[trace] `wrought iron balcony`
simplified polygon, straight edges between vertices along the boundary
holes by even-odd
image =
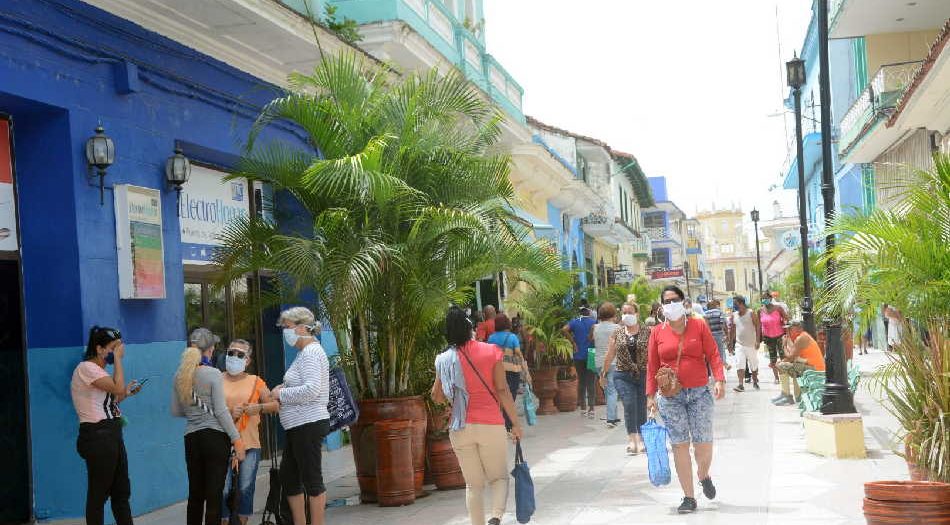
[[[922,63],[922,61],[912,61],[881,66],[876,75],[843,117],[840,126],[841,133],[839,145],[839,150],[843,152],[859,141],[866,133],[870,132],[877,123],[890,115]]]
[[[641,236],[631,243],[632,247],[632,253],[634,257],[645,258],[650,258],[652,251],[651,244],[652,240],[647,232],[641,232]]]
[[[678,244],[682,244],[682,239],[679,233],[666,227],[653,227],[649,228],[646,228],[646,233],[653,242],[661,242],[665,241],[674,242]]]

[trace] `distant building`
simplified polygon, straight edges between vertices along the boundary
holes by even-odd
[[[744,221],[747,216],[741,209],[731,208],[719,210],[704,211],[697,214],[696,219],[701,226],[705,250],[705,263],[708,270],[707,274],[713,297],[723,298],[738,294],[748,297],[754,296],[757,289],[758,277],[755,249],[749,241],[748,233],[744,226]],[[765,254],[763,254],[763,269],[765,265]]]
[[[702,236],[697,223],[691,219],[669,198],[666,177],[648,177],[655,206],[643,209],[643,224],[650,241],[650,258],[647,264],[647,271],[655,281],[674,283],[680,286],[694,298],[705,293],[705,262],[703,258]],[[690,279],[688,284],[686,279],[687,273]]]

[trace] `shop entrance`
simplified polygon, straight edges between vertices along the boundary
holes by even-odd
[[[216,349],[216,358],[225,351],[229,341],[240,338],[251,342],[255,350],[260,348],[257,330],[258,317],[254,310],[252,300],[252,283],[250,278],[238,279],[225,286],[216,285],[210,274],[197,272],[185,274],[184,294],[185,298],[186,338],[191,331],[199,327],[208,328],[222,340]],[[258,359],[254,359],[250,371],[257,370]]]
[[[4,454],[4,466],[0,470],[0,523],[27,523],[30,517],[30,487],[26,368],[22,323],[22,306],[20,289],[19,264],[17,260],[0,260],[0,340],[0,426],[5,429],[0,434],[0,449]]]

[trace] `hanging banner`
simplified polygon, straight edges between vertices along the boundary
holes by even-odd
[[[117,244],[120,299],[165,299],[165,292],[161,202],[159,190],[128,185],[115,185],[115,196]]]
[[[249,216],[250,206],[246,179],[223,180],[227,173],[193,165],[190,177],[187,183],[183,185],[178,208],[183,262],[190,264],[211,264],[214,249],[222,243],[217,239],[235,218],[245,218]],[[266,204],[265,198],[269,196],[261,192],[262,200]],[[264,206],[265,210],[271,206]]]
[[[675,278],[679,278],[684,276],[684,271],[681,269],[669,269],[667,270],[655,271],[651,273],[651,278],[654,280]]]
[[[16,222],[16,205],[13,181],[13,169],[10,130],[10,122],[0,117],[0,251],[18,251],[18,244]]]

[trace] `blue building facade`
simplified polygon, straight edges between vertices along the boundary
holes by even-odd
[[[22,322],[9,324],[0,363],[0,379],[22,394],[0,399],[0,415],[10,415],[4,445],[12,466],[0,474],[0,522],[58,519],[83,515],[86,469],[75,448],[78,424],[69,393],[70,376],[82,357],[89,328],[95,324],[120,328],[126,345],[126,378],[150,378],[142,392],[122,404],[133,494],[131,507],[136,515],[185,499],[187,488],[182,436],[184,422],[169,415],[172,378],[192,319],[186,305],[189,282],[176,193],[165,181],[164,164],[177,145],[198,166],[223,173],[233,169],[248,131],[259,110],[279,91],[275,86],[115,16],[75,0],[0,0],[0,117],[10,130],[17,203],[17,249],[0,254],[4,306]],[[115,186],[125,184],[159,190],[164,299],[120,299],[115,205]],[[99,124],[114,141],[117,155],[105,178],[104,204],[100,204],[99,185],[84,157],[85,143]],[[273,323],[265,319],[255,340],[265,342],[257,359],[275,363],[267,373],[270,382],[282,375],[285,356]],[[305,144],[305,137],[295,129],[276,127],[264,137]],[[238,307],[205,299],[198,307],[225,310],[233,328]],[[329,353],[335,350],[332,334],[324,334]],[[246,333],[235,328],[221,335],[239,336]],[[196,281],[200,297],[211,292]],[[254,188],[246,187],[245,198],[256,196]]]

